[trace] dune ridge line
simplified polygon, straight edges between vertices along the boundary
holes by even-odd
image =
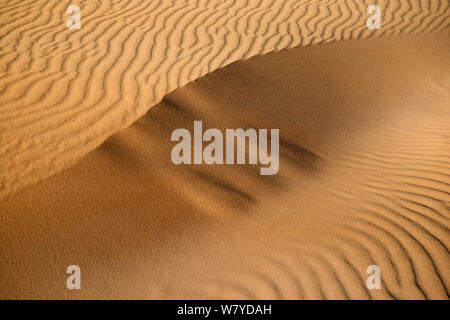
[[[373,2],[359,0],[309,1],[277,0],[243,1],[196,0],[176,1],[89,1],[23,0],[17,1],[3,1],[0,7],[0,140],[0,198],[24,186],[62,170],[99,145],[116,131],[123,129],[138,119],[168,93],[214,70],[225,66],[235,61],[282,49],[348,39],[364,39],[369,37],[441,31],[448,31],[450,15],[449,3],[445,1],[396,0],[376,1],[382,11],[382,29],[370,31],[366,26],[366,8]],[[79,30],[68,30],[66,26],[67,8],[72,3],[81,7],[82,25]]]

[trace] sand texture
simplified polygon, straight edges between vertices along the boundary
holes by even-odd
[[[215,71],[171,93],[130,127],[116,133],[72,167],[6,197],[0,205],[0,298],[191,298],[328,299],[448,299],[450,284],[450,84],[449,35],[446,31],[410,36],[395,35],[362,40],[352,40],[294,48],[241,61]],[[192,129],[194,120],[202,120],[205,128],[280,128],[280,169],[277,175],[261,176],[256,165],[174,165],[170,159],[172,131],[178,128]],[[108,95],[96,103],[70,107],[68,96],[61,105],[65,111],[59,115],[58,107],[30,106],[17,121],[34,122],[33,114],[42,114],[41,121],[79,114],[81,124],[93,114],[108,110],[115,100],[110,81],[135,77],[135,67],[128,66],[120,79],[120,63],[108,67],[110,73],[101,71],[97,70],[76,75],[56,74],[32,83],[42,89],[44,82],[62,83],[75,76],[82,84],[71,86],[70,94],[94,103],[94,94]],[[110,130],[127,122],[145,109],[143,92],[131,97],[124,88],[115,92],[123,101],[115,107],[119,122],[111,125]],[[351,20],[310,21],[325,36],[363,36],[366,32],[345,28]],[[440,25],[422,15],[410,14],[419,2],[401,1],[410,5],[398,16],[423,23],[413,27],[403,26],[403,30],[438,29]],[[82,268],[83,289],[70,291],[65,288],[66,269],[72,263]],[[64,147],[70,136],[79,139],[72,147],[77,149],[94,126],[74,126],[77,136],[55,126],[52,133],[65,132],[59,141]],[[366,286],[366,267],[378,264],[382,273],[381,290],[369,290]],[[103,90],[85,90],[82,77],[102,78]],[[255,43],[255,51],[249,50],[209,65],[210,70],[233,59],[266,50]],[[176,81],[170,86],[162,76],[156,86],[147,81],[145,92],[157,87],[160,94],[177,85]],[[132,51],[129,58],[135,66],[145,61]],[[100,61],[113,62],[117,46],[111,45],[111,56]],[[186,70],[202,70],[200,59]],[[25,148],[15,152],[26,158],[31,149]],[[143,85],[139,80],[124,82],[128,86]],[[134,105],[130,111],[124,106],[127,99]],[[141,76],[153,67],[140,68]],[[249,11],[248,22],[257,20]],[[68,149],[55,149],[62,156]],[[104,30],[98,22],[93,30]],[[24,103],[25,95],[13,103]],[[130,112],[122,119],[119,112]],[[203,62],[214,60],[212,55]]]
[[[343,0],[237,0],[109,1],[29,0],[11,1],[3,0],[0,5],[0,198],[66,168],[97,147],[107,138],[117,131],[125,128],[142,116],[168,93],[214,70],[236,61],[272,51],[333,41],[403,34],[417,34],[443,31],[448,33],[450,18],[450,6],[447,0],[387,0],[381,1]],[[380,30],[370,30],[366,27],[367,5],[377,3],[382,10],[383,26]],[[81,30],[70,30],[66,27],[67,7],[72,4],[81,6]]]

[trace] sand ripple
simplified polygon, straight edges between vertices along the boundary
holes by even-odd
[[[66,9],[73,1],[24,0],[16,1],[2,1],[0,11],[0,197],[61,170],[101,144],[110,135],[134,122],[168,93],[214,70],[238,60],[280,49],[345,39],[359,39],[374,36],[408,34],[448,30],[450,19],[450,7],[447,1],[392,0],[377,1],[383,12],[383,28],[376,32],[368,30],[365,26],[367,3],[361,0],[285,1],[270,0],[250,1],[195,0],[153,1],[132,0],[128,1],[79,1],[82,15],[82,29],[69,31],[64,24],[67,18]]]
[[[0,227],[1,275],[0,297],[81,298],[216,298],[343,299],[448,299],[450,284],[450,120],[448,80],[450,42],[446,32],[412,37],[399,37],[341,42],[293,49],[241,61],[214,72],[172,93],[129,128],[117,133],[71,168],[22,190],[1,203]],[[176,128],[192,128],[193,120],[202,120],[207,128],[280,128],[280,172],[274,176],[260,176],[258,166],[174,166],[170,159],[170,134]],[[74,262],[82,267],[84,288],[78,293],[65,290],[65,268]],[[366,286],[368,265],[379,265],[382,273],[381,290],[369,290]]]

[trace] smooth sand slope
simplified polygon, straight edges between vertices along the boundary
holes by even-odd
[[[24,189],[1,203],[0,228],[0,298],[186,298],[417,299],[448,299],[450,283],[449,262],[450,228],[450,43],[446,34],[441,34],[348,41],[291,49],[238,62],[204,77],[172,93],[129,128],[117,133],[71,168]],[[274,176],[261,176],[256,165],[175,166],[170,160],[172,130],[179,128],[192,129],[194,120],[202,120],[205,128],[280,128],[280,172]],[[70,291],[65,288],[66,267],[75,263],[82,268],[82,291]],[[374,263],[382,269],[382,290],[368,290],[366,268]]]
[[[55,0],[3,0],[0,5],[0,198],[24,186],[62,170],[99,145],[113,133],[130,125],[162,99],[164,95],[185,84],[231,62],[280,49],[346,39],[359,39],[374,36],[408,34],[448,30],[450,21],[450,6],[448,1],[436,0],[285,0],[152,0],[91,1]],[[368,4],[378,4],[382,11],[382,29],[373,32],[366,27]],[[67,7],[72,4],[81,6],[81,30],[67,30]]]

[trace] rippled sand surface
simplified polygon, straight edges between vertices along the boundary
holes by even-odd
[[[204,75],[233,62],[272,51],[333,41],[405,34],[415,35],[440,31],[449,32],[450,4],[445,0],[376,0],[382,14],[382,29],[370,30],[366,27],[367,7],[374,1],[354,0],[150,0],[81,1],[61,0],[3,0],[0,5],[0,198],[69,167],[116,132],[127,127],[142,116],[168,93]],[[70,30],[66,27],[67,9],[72,3],[81,7],[81,29]]]
[[[290,49],[234,63],[171,93],[130,127],[116,133],[72,167],[6,197],[0,204],[0,298],[192,298],[325,299],[448,299],[450,283],[449,247],[450,243],[450,46],[448,31],[413,36],[388,36],[378,39],[352,40]],[[280,170],[276,176],[260,176],[258,165],[174,165],[170,159],[172,131],[178,128],[192,129],[194,120],[202,120],[205,128],[280,128]],[[82,290],[70,291],[65,288],[66,269],[69,264],[80,265],[82,272]],[[382,274],[380,291],[366,288],[368,265],[379,265]]]

